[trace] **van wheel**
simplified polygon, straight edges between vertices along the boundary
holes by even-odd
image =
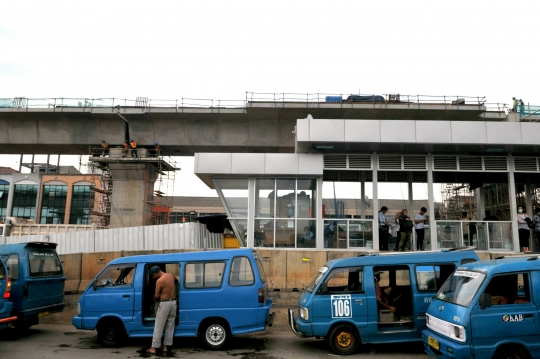
[[[525,350],[520,347],[515,346],[511,346],[509,347],[505,347],[498,349],[496,353],[493,357],[493,359],[529,359],[530,357],[529,353]]]
[[[120,345],[125,337],[126,333],[124,328],[122,324],[115,321],[108,320],[104,322],[98,326],[97,330],[98,334],[98,340],[102,346],[107,347],[116,347]]]
[[[228,338],[228,331],[226,327],[220,323],[211,323],[205,327],[203,338],[204,343],[207,348],[214,350],[220,349],[224,347]]]
[[[347,355],[351,354],[355,352],[359,344],[359,339],[356,328],[350,325],[344,324],[343,325],[339,325],[333,329],[328,337],[328,341],[331,348],[333,352],[339,355]]]

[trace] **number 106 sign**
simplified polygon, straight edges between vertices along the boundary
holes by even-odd
[[[332,318],[352,318],[351,295],[331,295],[331,302]]]

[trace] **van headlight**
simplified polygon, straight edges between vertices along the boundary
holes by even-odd
[[[463,326],[457,325],[453,325],[453,338],[459,341],[464,342],[465,342],[466,338],[465,328]]]
[[[299,307],[299,313],[301,318],[305,320],[308,320],[309,318],[309,312],[307,308],[300,306]]]
[[[79,302],[77,304],[77,315],[80,316],[81,312],[81,306]]]

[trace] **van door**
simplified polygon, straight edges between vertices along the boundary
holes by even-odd
[[[102,271],[87,290],[83,297],[84,318],[98,318],[105,314],[113,314],[122,318],[122,321],[127,322],[132,320],[134,315],[134,311],[135,291],[133,282],[136,264],[120,264],[116,265],[109,265]]]
[[[22,309],[46,307],[62,304],[64,299],[64,284],[65,278],[60,260],[56,252],[52,250],[28,248],[27,251],[29,272],[25,283],[21,283],[20,278],[17,284],[22,284]],[[39,315],[44,315],[49,314],[48,312],[40,312]]]
[[[513,337],[528,346],[531,353],[538,349],[540,344],[538,340],[538,332],[539,314],[536,305],[532,302],[530,292],[530,276],[529,272],[498,275],[491,278],[484,292],[490,294],[492,299],[491,305],[481,310],[479,302],[472,304],[471,317],[471,322],[473,345],[473,349],[477,355],[488,347],[499,341],[504,341]]]
[[[320,289],[312,296],[312,310],[314,331],[315,335],[326,335],[331,324],[335,322],[344,321],[354,322],[357,327],[363,327],[367,326],[368,303],[364,287],[363,271],[362,267],[333,268],[321,284]]]
[[[418,328],[423,330],[426,325],[426,313],[430,303],[440,287],[455,270],[455,265],[451,263],[449,264],[433,264],[419,265],[414,268],[415,272],[416,289],[413,288],[414,298],[414,316],[415,316]]]

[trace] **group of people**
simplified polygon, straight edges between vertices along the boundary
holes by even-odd
[[[127,157],[129,151],[131,151],[131,158],[138,158],[137,145],[136,141],[133,138],[129,143],[126,139],[122,145],[122,157]],[[109,157],[109,144],[104,140],[102,140],[101,145],[101,157]],[[156,141],[154,147],[155,155],[158,156],[161,154],[161,146]]]
[[[525,109],[523,100],[522,99],[518,99],[514,97],[512,98],[513,102],[512,112],[517,113],[519,110],[520,118],[522,118],[523,117]]]
[[[396,230],[396,243],[395,250],[400,251],[407,251],[411,249],[411,237],[413,228],[415,229],[417,241],[416,246],[419,251],[423,250],[425,234],[425,229],[424,227],[427,220],[425,214],[428,210],[424,207],[422,207],[419,212],[412,218],[409,216],[407,208],[397,212],[395,216]],[[386,215],[388,208],[384,205],[378,213],[379,229],[379,250],[388,250],[388,241],[391,231],[391,227],[387,220]]]

